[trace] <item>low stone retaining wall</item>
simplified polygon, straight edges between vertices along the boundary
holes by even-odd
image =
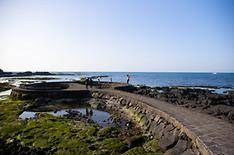
[[[164,150],[166,155],[176,155],[180,154],[185,155],[192,155],[196,154],[197,155],[201,154],[204,155],[208,155],[213,154],[204,144],[198,137],[186,128],[179,122],[174,118],[163,112],[144,103],[133,99],[127,96],[118,96],[118,95],[105,92],[97,92],[99,91],[91,93],[94,98],[102,99],[106,101],[106,105],[111,109],[115,109],[122,112],[126,113],[129,117],[133,118],[135,122],[139,123],[146,132],[151,134],[155,137],[158,138],[160,147]]]
[[[29,100],[43,97],[48,98],[56,99],[61,98],[80,98],[89,97],[90,95],[90,91],[88,90],[76,90],[78,91],[71,90],[73,91],[68,90],[64,91],[56,90],[46,90],[48,91],[42,90],[28,90],[30,91],[15,88],[11,93],[11,98],[16,99],[18,99]]]
[[[60,90],[67,89],[69,86],[70,85],[66,83],[62,83],[54,82],[52,83],[38,83],[32,84],[20,85],[20,88],[32,90],[46,90],[44,91],[51,90]]]

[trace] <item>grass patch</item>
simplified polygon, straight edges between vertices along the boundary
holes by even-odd
[[[60,154],[58,155],[67,154],[85,155],[112,154],[137,154],[135,153],[144,154],[161,152],[158,147],[157,143],[146,140],[144,144],[133,148],[129,148],[126,142],[127,137],[119,137],[120,130],[115,127],[111,127],[101,128],[95,124],[91,124],[79,121],[57,117],[45,113],[38,115],[35,119],[23,120],[18,119],[18,117],[23,111],[23,107],[30,103],[18,100],[14,100],[8,99],[9,100],[0,101],[0,140],[2,139],[9,144],[14,142],[12,141],[19,141],[21,146],[26,146],[27,148],[36,149],[49,150],[49,154]],[[11,152],[17,154],[21,153],[23,152]],[[20,151],[20,149],[15,150]]]

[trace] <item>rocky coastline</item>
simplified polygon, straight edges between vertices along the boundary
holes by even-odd
[[[129,86],[129,88],[116,88],[122,90],[141,95],[147,96],[153,98],[170,103],[175,105],[180,106],[191,109],[192,110],[200,112],[228,121],[228,122],[233,124],[234,122],[234,93],[232,92],[227,93],[229,94],[217,94],[207,89],[194,89],[187,87],[157,87],[139,86],[137,87],[133,86]]]
[[[30,76],[41,75],[45,76],[50,75],[57,75],[49,72],[33,72],[29,71],[23,72],[4,72],[1,68],[0,71],[0,77],[11,77],[26,76]]]
[[[6,83],[0,83],[0,91],[3,91],[11,89],[13,86],[8,83],[4,82]]]

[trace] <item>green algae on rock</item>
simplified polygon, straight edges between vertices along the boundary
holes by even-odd
[[[102,128],[96,124],[92,123],[88,123],[60,117],[53,116],[49,114],[43,113],[37,115],[35,119],[30,119],[22,120],[17,118],[23,111],[24,107],[31,104],[27,102],[18,100],[16,101],[10,100],[0,101],[0,139],[5,142],[0,143],[1,147],[10,146],[14,147],[15,145],[20,148],[11,153],[14,154],[21,153],[22,150],[27,152],[30,154],[39,154],[41,151],[44,154],[80,154],[84,155],[111,154],[142,154],[142,152],[148,154],[158,152],[156,153],[161,153],[157,145],[153,143],[146,138],[141,144],[136,147],[129,147],[127,141],[130,137],[124,136],[126,137],[121,136],[120,128],[116,127],[108,127]],[[0,149],[1,153],[9,153],[9,149]],[[125,132],[132,132],[130,130]]]

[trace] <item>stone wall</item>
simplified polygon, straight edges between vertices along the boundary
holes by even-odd
[[[41,90],[36,90],[24,91],[16,88],[15,87],[11,93],[11,98],[16,99],[29,100],[39,98],[49,98],[53,99],[66,98],[80,98],[89,97],[90,95],[90,91],[88,90],[82,90],[72,91],[66,90],[68,91],[52,90],[44,91],[46,90],[39,91]]]
[[[111,109],[120,111],[126,114],[136,122],[140,124],[144,130],[146,132],[152,135],[158,139],[160,147],[164,150],[166,155],[175,155],[179,154],[186,155],[201,154],[208,155],[213,154],[203,143],[199,138],[186,128],[179,122],[174,118],[163,112],[146,104],[126,96],[120,96],[105,92],[93,92],[92,95],[94,98],[101,99],[106,101],[106,105]]]

